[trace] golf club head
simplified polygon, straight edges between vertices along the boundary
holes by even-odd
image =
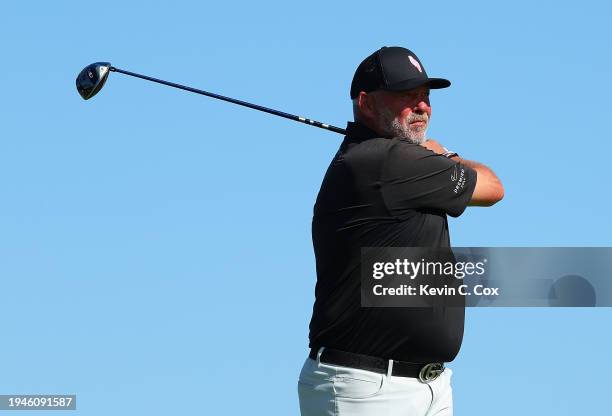
[[[110,62],[96,62],[85,67],[79,74],[76,79],[76,86],[79,93],[83,99],[88,100],[98,93],[104,85],[110,72],[111,66]]]

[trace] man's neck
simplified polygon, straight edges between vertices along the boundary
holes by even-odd
[[[366,127],[374,132],[376,132],[380,137],[384,137],[385,133],[381,131],[380,131],[379,127],[373,122],[369,120],[358,119],[356,118],[354,122]]]

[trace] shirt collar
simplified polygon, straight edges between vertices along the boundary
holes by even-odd
[[[358,122],[348,122],[346,130],[346,137],[349,139],[368,139],[372,138],[383,137],[382,136],[364,125]]]

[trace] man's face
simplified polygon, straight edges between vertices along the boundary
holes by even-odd
[[[375,107],[378,117],[379,129],[388,135],[404,138],[418,144],[422,143],[425,139],[425,135],[431,115],[431,109],[429,99],[429,87],[423,86],[411,90],[398,92],[390,91],[377,91],[369,94],[374,95]]]

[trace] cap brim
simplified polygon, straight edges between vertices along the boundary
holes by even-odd
[[[394,85],[384,88],[386,90],[395,91],[399,91],[410,90],[421,86],[428,85],[432,89],[440,89],[449,87],[452,83],[448,80],[440,78],[428,78],[426,79],[418,79],[408,80],[394,84]]]

